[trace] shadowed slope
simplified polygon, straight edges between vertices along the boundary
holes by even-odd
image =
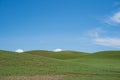
[[[97,52],[92,55],[93,56],[97,57],[104,58],[116,59],[120,59],[120,51],[100,51],[102,52]]]

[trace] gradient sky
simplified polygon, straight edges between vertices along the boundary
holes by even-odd
[[[9,50],[13,51],[20,48],[20,49],[29,50],[53,50],[59,48],[65,50],[74,50],[88,52],[92,52],[104,50],[120,50],[120,0],[0,0],[0,49],[3,50]]]

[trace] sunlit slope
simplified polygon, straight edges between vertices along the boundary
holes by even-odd
[[[67,59],[74,59],[85,55],[89,55],[88,54],[83,52],[69,51],[53,52],[51,51],[35,50],[33,51],[31,51],[25,52],[30,54],[37,55],[47,57],[49,57],[59,59],[64,59],[62,60]]]
[[[47,57],[24,53],[18,53],[14,52],[6,51],[1,50],[0,53],[0,80],[9,80],[9,77],[6,76],[10,76],[14,78],[10,79],[11,80],[16,80],[21,77],[19,76],[24,76],[26,79],[24,80],[27,80],[28,75],[29,76],[32,78],[33,75],[33,79],[30,80],[42,80],[40,79],[34,79],[34,76],[51,75],[55,76],[58,75],[65,75],[68,77],[64,77],[63,79],[60,80],[119,80],[120,78],[120,61],[119,59],[115,59],[105,58],[107,59],[100,57],[102,58],[95,58],[95,57],[98,53],[95,54],[94,58],[89,56],[91,56],[93,55],[89,54],[91,55],[86,55],[77,57],[77,59],[65,59],[67,60],[56,59],[51,57]],[[19,79],[21,80],[25,79],[23,78]],[[49,79],[52,80],[57,80],[55,79]],[[46,80],[45,78],[44,80]]]
[[[18,53],[6,51],[0,51],[0,76],[3,75],[9,75],[7,76],[12,75],[32,75],[49,74],[81,74],[85,75],[100,74],[106,74],[108,73],[113,74],[117,74],[119,73],[104,70],[103,68],[99,68],[86,64],[75,62],[66,61],[58,59],[51,58],[35,55],[24,53]]]
[[[120,73],[120,51],[101,51],[103,52],[98,52],[84,56],[80,57],[76,59],[72,59],[68,61],[78,62],[82,64],[85,64],[93,66],[93,67],[102,68],[106,70],[115,72]]]

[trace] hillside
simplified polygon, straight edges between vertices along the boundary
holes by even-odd
[[[30,54],[42,56],[47,57],[59,59],[64,59],[62,60],[69,59],[73,59],[86,55],[88,55],[88,53],[83,52],[69,51],[64,51],[58,52],[48,51],[38,50],[34,50],[32,51],[28,51],[24,53],[29,53]]]
[[[111,59],[106,57],[106,59],[99,58],[87,57],[85,57],[90,55],[90,56],[99,54],[100,53],[91,54],[77,57],[76,59],[71,58],[63,60],[54,58],[48,56],[48,57],[40,55],[36,55],[25,53],[19,53],[7,51],[0,50],[0,80],[29,80],[27,79],[32,80],[68,80],[119,80],[120,78],[120,63],[119,65],[120,58],[118,59]],[[60,53],[52,53],[48,51],[42,51],[47,53],[43,53],[45,54],[57,54],[59,55]],[[72,54],[77,55],[80,53],[73,53],[75,52],[71,53]],[[63,54],[70,54],[69,51],[67,52],[69,53],[61,53]],[[46,78],[47,76],[47,79]]]
[[[120,73],[120,51],[100,51],[102,52],[98,52],[91,54],[81,57],[80,57],[76,59],[72,59],[68,61],[78,62],[84,64],[90,65],[96,67],[102,68],[109,71],[109,70],[112,71],[119,73]]]
[[[93,56],[94,55],[95,57],[99,56],[97,57],[104,58],[116,59],[120,59],[120,51],[100,51],[102,52],[97,52],[92,55]]]
[[[73,62],[64,61],[59,59],[50,58],[36,55],[29,54],[25,53],[21,53],[20,55],[20,53],[5,51],[0,51],[0,75],[29,75],[44,74],[61,74],[65,73],[63,74],[70,73],[70,74],[74,73],[75,70],[77,74],[78,73],[82,73],[78,71],[81,71],[79,70],[84,71],[84,67],[86,67],[86,70],[88,67],[88,70],[90,66],[81,65]],[[90,72],[88,71],[87,71],[88,74]],[[79,68],[80,66],[81,68],[81,69]],[[86,73],[86,71],[84,72]],[[74,66],[75,65],[77,66]]]

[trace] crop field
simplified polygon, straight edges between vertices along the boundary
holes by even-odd
[[[93,53],[89,53],[70,51],[66,51],[56,52],[39,50],[29,51],[23,53],[19,53],[8,51],[0,50],[0,80],[120,80],[120,51],[105,51]]]

